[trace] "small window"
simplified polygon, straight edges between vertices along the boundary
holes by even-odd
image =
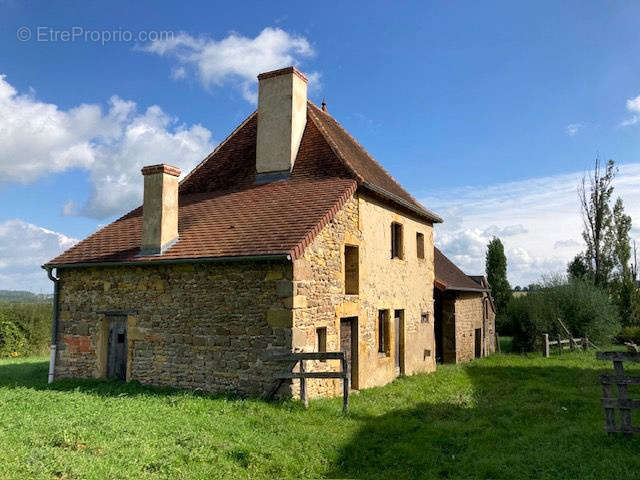
[[[317,352],[326,352],[327,350],[327,329],[326,327],[316,328],[317,344]]]
[[[417,254],[417,258],[421,259],[425,259],[424,252],[424,234],[418,232],[416,235]]]
[[[429,313],[427,312],[422,312],[421,315],[421,323],[428,323],[429,321]]]
[[[345,276],[345,294],[350,295],[357,295],[359,292],[359,254],[357,246],[349,246],[345,245],[344,254]]]
[[[389,310],[379,310],[378,329],[378,352],[388,355],[389,353]]]
[[[391,258],[396,258],[403,259],[403,225],[398,223],[394,222],[391,225]]]

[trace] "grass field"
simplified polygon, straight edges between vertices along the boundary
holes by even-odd
[[[177,391],[152,389],[133,384],[93,381],[60,381],[49,387],[46,383],[47,364],[44,358],[0,360],[0,477],[9,479],[206,478],[381,478],[404,479],[427,478],[616,479],[637,478],[640,467],[640,437],[607,436],[604,432],[597,375],[611,366],[595,360],[593,352],[567,354],[546,359],[536,356],[496,355],[462,367],[441,366],[436,373],[400,379],[386,387],[367,390],[353,396],[349,415],[340,415],[340,399],[314,400],[305,412],[297,402],[274,403],[205,396]]]

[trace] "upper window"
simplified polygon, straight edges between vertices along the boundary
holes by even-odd
[[[359,292],[359,262],[358,247],[345,245],[344,252],[345,278],[344,287],[345,285],[345,294],[350,295],[357,295]]]
[[[327,328],[325,327],[321,327],[316,329],[317,341],[317,351],[320,352],[326,352],[327,344]]]
[[[424,252],[424,234],[418,232],[416,235],[417,254],[417,258],[421,259],[425,259]]]
[[[391,225],[391,258],[396,258],[403,259],[403,226],[399,223],[393,222]]]

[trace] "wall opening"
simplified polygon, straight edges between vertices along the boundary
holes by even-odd
[[[419,259],[423,259],[425,258],[424,247],[424,234],[418,232],[416,235],[417,257]]]
[[[481,328],[477,328],[476,330],[475,328],[475,339],[474,337],[475,343],[475,358],[480,358],[482,355],[482,330]]]
[[[388,356],[390,352],[389,337],[389,310],[379,310],[378,319],[378,353]]]
[[[403,259],[403,228],[402,224],[395,222],[391,223],[391,258]]]
[[[120,380],[126,380],[127,374],[127,354],[128,350],[127,333],[127,317],[122,315],[107,316],[108,324],[107,366],[107,377]]]
[[[326,352],[327,350],[327,328],[325,327],[321,327],[316,329],[317,348],[317,352]]]
[[[394,340],[395,352],[395,366],[397,375],[405,375],[405,364],[404,360],[405,354],[405,339],[404,332],[405,328],[404,321],[404,310],[394,310],[394,330],[395,336]]]
[[[345,245],[344,252],[345,278],[344,282],[345,288],[345,294],[352,295],[357,295],[359,292],[359,250],[357,246],[353,246]]]
[[[347,317],[340,319],[340,351],[344,352],[350,374],[350,384],[352,389],[359,389],[358,376],[358,317]]]

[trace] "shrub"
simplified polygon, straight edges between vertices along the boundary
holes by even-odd
[[[630,342],[635,344],[640,345],[640,327],[633,326],[631,327],[626,327],[622,328],[620,332],[617,334],[615,339],[617,343],[623,344],[626,342]]]
[[[51,318],[52,307],[50,303],[0,303],[0,356],[26,355],[45,352],[50,340]]]
[[[564,338],[568,336],[558,319],[564,324],[575,337],[588,336],[594,343],[609,343],[620,329],[617,308],[612,303],[608,294],[588,281],[573,279],[567,282],[557,278],[545,282],[542,288],[529,292],[528,296],[513,298],[507,306],[506,316],[513,329],[513,351],[532,351],[540,348],[543,333],[548,333],[553,339],[559,335]]]

